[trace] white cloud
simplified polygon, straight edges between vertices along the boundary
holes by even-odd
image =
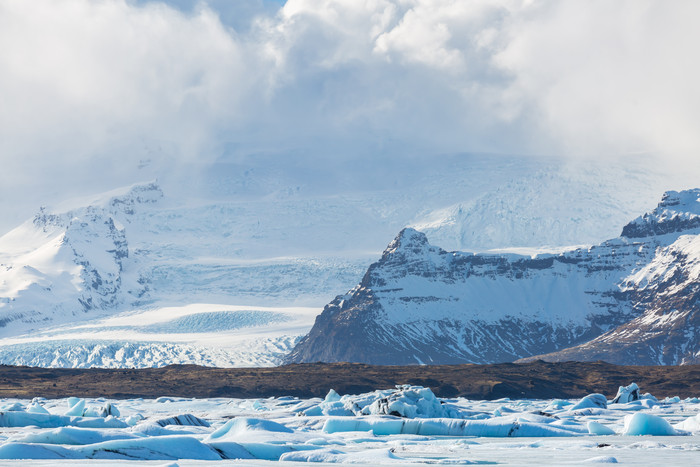
[[[246,0],[239,9],[219,0],[177,8],[153,1],[138,4],[122,0],[0,0],[0,194],[5,200],[9,193],[57,193],[114,184],[145,176],[135,168],[150,159],[149,175],[179,162],[269,152],[351,157],[355,154],[431,154],[467,151],[565,154],[591,156],[643,151],[687,161],[696,160],[700,143],[697,128],[700,121],[700,66],[694,58],[700,34],[694,23],[700,4],[690,1],[611,1],[290,0],[278,12],[269,0]]]
[[[700,79],[700,64],[693,58],[700,35],[695,19],[700,12],[700,3],[685,1],[664,2],[640,1],[600,1],[584,2],[567,1],[540,4],[526,14],[513,16],[507,31],[510,37],[507,48],[494,58],[499,64],[510,71],[515,80],[508,88],[509,97],[517,105],[535,110],[541,120],[537,132],[552,134],[550,151],[580,154],[610,154],[642,150],[684,159],[697,158],[700,147],[700,135],[693,130],[700,122],[699,102],[700,94],[694,84]]]

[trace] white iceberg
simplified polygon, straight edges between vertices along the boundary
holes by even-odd
[[[623,434],[628,435],[641,435],[664,436],[671,436],[679,434],[666,420],[656,415],[646,413],[638,412],[634,414],[625,416],[624,421],[624,427]]]
[[[639,388],[637,384],[634,382],[627,386],[620,386],[618,390],[617,394],[611,403],[626,403],[638,400],[640,399]]]

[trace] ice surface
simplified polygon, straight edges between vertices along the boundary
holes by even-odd
[[[685,420],[673,426],[675,429],[690,432],[700,432],[700,414],[693,416],[689,417]]]
[[[628,435],[641,435],[664,436],[670,436],[678,434],[676,430],[671,426],[669,422],[657,415],[639,412],[632,415],[629,415],[624,418],[624,429],[623,434]]]
[[[615,457],[609,456],[599,456],[588,459],[587,459],[583,462],[592,463],[618,463],[617,459]]]
[[[620,386],[617,394],[615,398],[610,403],[625,403],[637,400],[640,398],[639,392],[639,388],[636,383],[632,383],[627,386]]]
[[[607,409],[607,400],[605,396],[601,394],[590,394],[581,399],[579,402],[568,408],[570,411],[582,409],[593,408],[598,408]]]
[[[485,401],[437,398],[429,389],[415,385],[342,396],[329,389],[327,398],[300,399],[293,397],[257,399],[192,399],[166,396],[155,399],[108,400],[104,399],[1,400],[0,407],[13,410],[0,412],[0,459],[23,459],[23,466],[71,465],[100,461],[100,465],[129,466],[129,461],[176,461],[181,466],[226,465],[230,462],[264,466],[269,461],[378,465],[391,464],[439,464],[564,465],[587,463],[623,463],[635,465],[695,465],[700,444],[700,403],[695,399],[668,398],[647,407],[639,400],[599,407],[600,395],[592,395],[577,401],[555,400],[511,400]],[[57,415],[80,405],[87,412],[119,407],[119,414],[96,417]],[[384,414],[394,401],[398,403],[403,415]],[[325,416],[324,412],[341,411],[335,405],[341,403],[346,413]],[[30,413],[32,406],[41,406],[47,413]],[[583,400],[588,407],[569,411]],[[656,435],[654,442],[636,435]]]

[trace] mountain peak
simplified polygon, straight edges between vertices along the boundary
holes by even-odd
[[[383,254],[412,252],[416,253],[426,247],[429,243],[426,235],[410,227],[406,227],[400,231],[398,235],[394,239],[387,247]]]
[[[681,191],[668,191],[664,193],[661,201],[655,209],[635,219],[625,226],[622,231],[622,236],[629,238],[641,238],[682,232],[700,228],[700,188]]]

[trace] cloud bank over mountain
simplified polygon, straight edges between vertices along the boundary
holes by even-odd
[[[257,154],[280,154],[301,164],[320,158],[374,157],[380,163],[385,158],[471,152],[594,157],[641,153],[691,164],[700,149],[700,95],[697,91],[700,67],[692,58],[700,33],[693,22],[700,12],[698,2],[625,1],[611,2],[367,0],[290,0],[283,4],[269,0],[192,2],[45,0],[26,2],[0,0],[0,158],[0,196],[27,199],[96,189],[153,177],[180,165],[207,164],[220,159],[239,160]]]

